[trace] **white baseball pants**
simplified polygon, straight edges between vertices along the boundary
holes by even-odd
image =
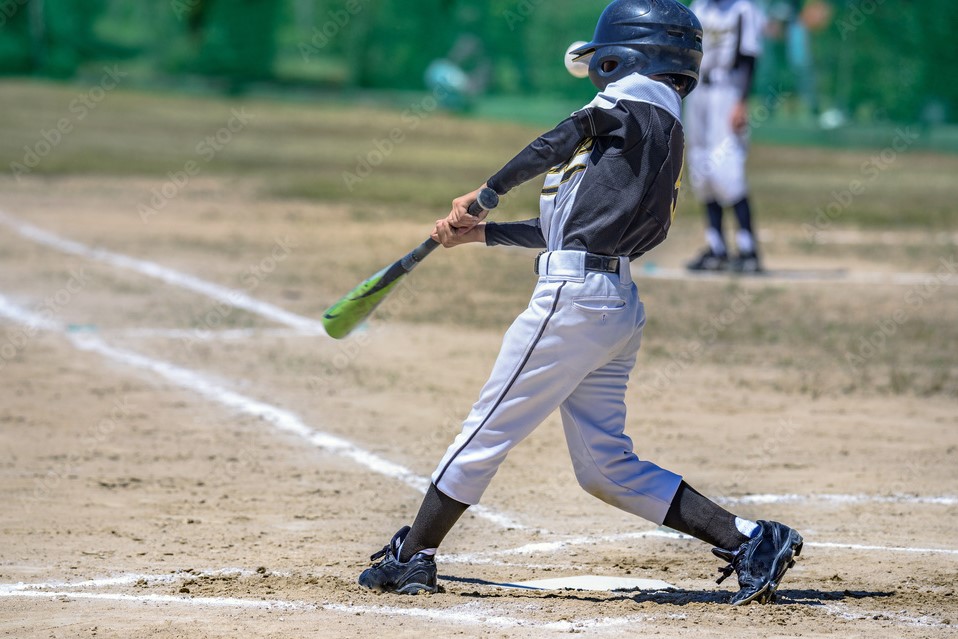
[[[632,440],[625,434],[626,406],[624,400],[629,375],[635,364],[645,320],[644,308],[631,277],[628,258],[620,258],[619,274],[585,271],[585,253],[577,251],[553,251],[540,256],[540,278],[528,307],[507,330],[493,371],[458,435],[431,478],[441,492],[465,504],[476,505],[509,452],[557,408],[561,410],[562,422],[576,477],[586,491],[611,505],[661,525],[682,478],[634,455]]]
[[[683,122],[686,137],[687,157],[691,185],[696,197],[703,202],[715,201],[724,206],[731,206],[742,200],[748,193],[746,166],[748,146],[747,137],[734,131],[731,125],[732,108],[740,101],[741,90],[730,84],[699,85],[686,100],[686,110]]]

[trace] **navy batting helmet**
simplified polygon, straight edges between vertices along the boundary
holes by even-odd
[[[599,19],[593,40],[571,53],[577,60],[591,56],[589,63],[590,79],[602,91],[610,83],[634,73],[650,76],[659,75],[670,76],[683,98],[698,84],[702,52],[702,27],[696,16],[686,7],[675,0],[614,0],[604,11]]]

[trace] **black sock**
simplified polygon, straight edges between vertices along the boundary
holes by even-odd
[[[754,236],[752,214],[748,197],[746,197],[734,205],[734,209],[740,229],[748,232]]]
[[[439,491],[434,484],[431,484],[423,500],[416,518],[402,545],[399,560],[406,563],[418,552],[425,549],[438,548],[445,537],[468,507],[468,505],[457,501]]]
[[[750,539],[740,532],[736,526],[736,516],[722,508],[696,491],[683,481],[680,486],[665,518],[664,525],[691,536],[722,549],[734,551]]]
[[[723,208],[717,201],[711,201],[706,204],[706,211],[709,227],[718,233],[719,237],[723,237]]]

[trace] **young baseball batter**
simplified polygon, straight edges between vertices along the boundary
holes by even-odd
[[[583,489],[601,500],[651,522],[666,525],[714,545],[718,555],[729,562],[725,577],[737,571],[741,588],[732,602],[771,601],[783,575],[801,549],[802,537],[778,522],[752,522],[735,517],[688,486],[679,475],[638,458],[624,429],[626,417],[624,398],[645,323],[644,308],[630,274],[630,262],[663,242],[671,224],[682,171],[684,143],[680,117],[681,99],[696,87],[701,56],[701,29],[695,15],[675,0],[616,0],[602,13],[593,41],[575,53],[589,60],[590,77],[600,91],[595,100],[526,147],[486,183],[500,195],[539,174],[546,173],[539,218],[513,223],[484,223],[466,213],[479,191],[457,198],[448,217],[437,222],[433,237],[448,247],[472,241],[543,249],[534,265],[539,278],[529,306],[509,328],[490,377],[457,437],[439,464],[412,527],[403,527],[372,560],[381,560],[361,574],[359,584],[377,591],[407,593],[437,590],[436,549],[469,505],[476,505],[509,451],[558,408],[576,476]]]
[[[689,269],[695,271],[719,271],[729,269],[745,273],[759,273],[762,269],[755,235],[746,177],[748,109],[747,100],[752,87],[757,59],[762,51],[762,34],[765,23],[764,15],[752,0],[696,0],[690,7],[701,21],[704,31],[703,56],[698,90],[686,103],[686,125],[688,141],[688,161],[693,192],[705,206],[707,247],[698,258],[688,264]],[[730,206],[734,211],[739,227],[736,238],[737,254],[731,257],[723,232],[723,211]]]

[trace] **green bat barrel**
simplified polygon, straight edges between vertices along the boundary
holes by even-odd
[[[399,262],[383,269],[360,284],[327,310],[321,320],[328,335],[336,339],[344,338],[372,313],[397,285],[406,272]]]
[[[340,339],[346,336],[371,314],[396,286],[403,276],[410,272],[440,244],[429,237],[412,251],[398,261],[380,271],[360,284],[326,311],[322,321],[328,335],[336,339]],[[472,215],[477,216],[484,210],[491,210],[499,204],[499,195],[491,189],[485,188],[479,194],[477,200],[470,205],[468,211]]]

